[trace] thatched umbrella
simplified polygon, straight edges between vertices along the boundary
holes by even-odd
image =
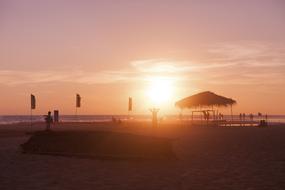
[[[236,101],[230,98],[228,98],[221,96],[209,91],[205,91],[207,92],[202,92],[185,98],[175,103],[175,107],[176,106],[182,109],[185,108],[194,108],[202,106],[208,107],[213,106],[227,106],[231,105],[236,104]]]
[[[216,107],[225,106],[223,107],[231,106],[231,109],[232,107],[232,105],[236,104],[236,101],[230,98],[228,98],[221,96],[209,91],[205,91],[207,92],[202,92],[185,98],[175,103],[175,107],[176,106],[182,109],[186,108],[209,107],[218,106]],[[231,110],[232,113],[232,109]]]

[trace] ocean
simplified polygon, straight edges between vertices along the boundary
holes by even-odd
[[[130,117],[138,121],[151,121],[151,115],[130,115],[132,116],[124,115],[77,115],[79,116],[71,115],[60,115],[59,119],[61,123],[62,122],[105,122],[112,121],[113,117],[117,119],[119,119],[123,121],[126,120]],[[7,124],[22,123],[31,122],[31,116],[29,115],[4,115],[0,116],[0,124]],[[285,115],[268,115],[268,122],[276,124],[280,123],[284,123],[285,125]],[[180,116],[176,115],[167,115],[169,116],[159,117],[159,119],[170,120],[178,120]],[[32,121],[35,122],[43,122],[44,120],[44,116],[40,115],[33,115],[32,117]],[[183,118],[185,120],[191,120],[191,115],[184,115]],[[254,120],[258,121],[262,119],[264,119],[264,117],[260,117],[256,116],[255,115]],[[224,119],[228,120],[232,120],[230,115],[226,115],[225,114]],[[195,114],[194,119],[195,120],[200,120],[201,118],[200,116],[196,115]],[[239,120],[239,115],[234,115],[233,118],[235,120]],[[246,119],[249,120],[248,116]]]

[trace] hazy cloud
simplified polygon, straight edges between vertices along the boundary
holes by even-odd
[[[210,83],[217,84],[232,84],[249,85],[253,84],[256,85],[261,84],[259,85],[285,84],[285,78],[284,74],[285,70],[285,48],[268,43],[246,42],[241,42],[239,43],[223,43],[217,44],[211,47],[208,51],[210,57],[205,61],[210,64],[217,62],[221,64],[226,63],[233,65],[229,68],[225,68],[220,70],[215,70],[207,73],[208,79]]]
[[[178,80],[188,81],[199,80],[203,82],[215,84],[279,84],[285,83],[285,48],[281,47],[277,47],[271,44],[251,42],[241,42],[239,43],[221,43],[210,46],[206,52],[207,54],[199,60],[194,61],[190,60],[164,59],[144,59],[131,61],[127,67],[117,70],[105,70],[96,72],[79,70],[71,71],[36,71],[0,70],[0,83],[8,85],[29,84],[39,83],[66,82],[74,83],[94,84],[143,81],[149,76],[166,76]]]

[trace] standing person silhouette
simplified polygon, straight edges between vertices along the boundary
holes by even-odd
[[[253,124],[253,119],[254,117],[252,113],[249,115],[249,116],[251,123],[251,127]]]
[[[249,116],[251,121],[253,121],[254,116],[253,116],[252,112]]]
[[[46,129],[47,131],[50,130],[51,126],[51,124],[53,121],[53,119],[51,115],[51,113],[49,110],[48,115],[45,116],[46,125]]]

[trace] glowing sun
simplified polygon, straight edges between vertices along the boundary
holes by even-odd
[[[157,105],[161,104],[167,101],[171,98],[173,91],[173,82],[172,80],[168,78],[159,77],[155,77],[153,78],[149,78],[149,85],[147,90],[147,94],[148,98],[150,98],[152,104]]]

